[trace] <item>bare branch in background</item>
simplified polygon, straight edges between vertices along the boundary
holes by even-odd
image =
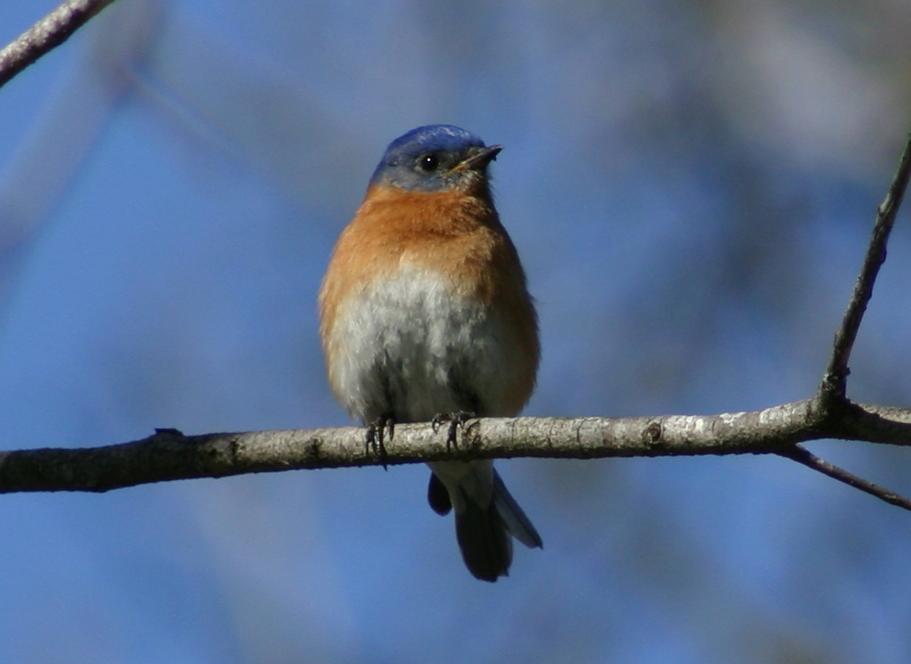
[[[5,157],[0,170],[0,318],[2,320],[7,299],[16,286],[16,274],[29,250],[49,222],[87,159],[98,145],[115,110],[133,91],[139,78],[134,74],[158,42],[162,20],[160,3],[145,0],[135,0],[113,16],[106,15],[101,22],[103,28],[93,32],[87,48],[81,49],[72,72],[44,101],[43,107],[35,111],[30,125],[13,152]]]
[[[68,0],[40,20],[11,43],[0,51],[0,87],[42,56],[65,41],[79,28],[114,0]]]

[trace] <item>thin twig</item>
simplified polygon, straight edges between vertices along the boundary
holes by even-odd
[[[811,453],[804,448],[796,445],[792,449],[776,452],[781,456],[788,458],[829,477],[903,509],[911,511],[911,500],[879,485],[861,478]]]
[[[875,421],[882,419],[882,414],[865,413],[863,408],[849,402],[846,397],[847,377],[849,373],[848,362],[867,306],[872,296],[874,286],[879,270],[886,258],[888,239],[911,176],[911,134],[909,134],[897,171],[883,201],[879,206],[867,252],[841,325],[835,336],[832,356],[821,383],[813,407],[819,412],[826,430],[828,422],[836,422],[844,433],[849,433],[854,423],[861,423],[870,418]],[[903,509],[911,510],[911,500],[857,476],[814,455],[798,445],[775,453]]]
[[[887,194],[878,209],[870,243],[850,301],[840,327],[836,334],[832,356],[820,387],[820,395],[825,406],[844,399],[846,394],[846,380],[849,372],[848,361],[867,305],[871,298],[875,281],[881,266],[885,260],[887,242],[911,175],[911,135],[909,135],[899,165]]]
[[[69,0],[60,5],[0,51],[0,87],[42,56],[65,41],[79,28],[114,0]]]

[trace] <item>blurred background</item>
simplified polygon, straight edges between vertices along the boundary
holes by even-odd
[[[903,0],[674,2],[382,3],[122,0],[0,91],[0,418],[3,448],[94,445],[137,439],[162,426],[193,433],[349,424],[327,387],[317,335],[316,294],[333,242],[357,206],[376,163],[390,140],[420,123],[453,122],[506,147],[493,169],[501,215],[522,255],[539,308],[544,355],[530,415],[640,415],[753,409],[808,396],[815,390],[911,119],[911,5]],[[298,472],[143,486],[102,495],[42,494],[1,496],[0,662],[801,662],[907,662],[911,651],[911,516],[780,458],[753,457],[503,462],[500,470],[544,537],[544,551],[517,550],[511,577],[493,585],[473,581],[461,564],[450,519],[440,519],[426,506],[426,467]],[[904,210],[851,362],[850,397],[866,401],[911,406],[909,361],[911,225]],[[911,451],[823,441],[810,449],[875,481],[911,494]],[[46,0],[0,3],[0,43],[7,43],[57,4]]]

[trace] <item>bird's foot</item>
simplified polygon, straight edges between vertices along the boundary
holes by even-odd
[[[377,417],[372,423],[368,423],[365,441],[366,451],[368,454],[372,453],[378,457],[384,469],[389,470],[386,461],[387,455],[384,443],[387,438],[387,430],[388,432],[388,440],[392,440],[394,436],[395,420],[390,416],[384,416]]]
[[[459,410],[451,413],[440,413],[434,416],[431,422],[433,430],[436,433],[445,422],[447,425],[447,437],[446,444],[448,452],[452,448],[458,449],[457,440],[458,431],[464,429],[464,425],[470,420],[476,417],[476,414],[468,411]]]

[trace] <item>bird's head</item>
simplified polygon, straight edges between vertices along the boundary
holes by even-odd
[[[470,191],[487,185],[488,177],[487,168],[501,150],[501,145],[486,146],[482,140],[466,130],[450,125],[427,125],[412,130],[394,140],[387,148],[371,179],[371,185],[390,186],[411,191],[434,192],[452,190]]]

